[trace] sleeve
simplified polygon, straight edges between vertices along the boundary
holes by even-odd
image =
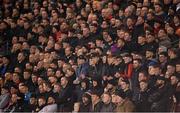
[[[128,67],[127,77],[130,78],[131,78],[133,69],[133,65],[131,64],[129,64]]]
[[[2,100],[0,102],[0,109],[3,109],[8,103],[10,98],[9,95],[4,95],[6,96],[3,96]]]

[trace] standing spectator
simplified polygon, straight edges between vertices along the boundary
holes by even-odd
[[[162,76],[158,76],[156,83],[157,89],[151,94],[150,95],[148,98],[148,100],[151,104],[150,111],[165,111],[169,110],[167,109],[169,105],[168,106],[169,97],[167,96],[170,96],[166,93],[165,93],[167,90],[167,86],[166,79]]]
[[[128,54],[127,54],[124,56],[123,57],[125,63],[124,76],[128,78],[129,80],[132,76],[133,67],[132,62],[132,56]]]
[[[62,77],[61,80],[61,88],[62,86],[61,92],[58,97],[57,100],[58,98],[57,102],[58,106],[58,111],[62,111],[66,112],[67,111],[71,111],[72,109],[72,103],[73,105],[72,100],[73,102],[72,97],[72,90],[73,90],[69,84],[69,81],[67,77]]]
[[[141,70],[143,70],[142,63],[143,62],[139,59],[134,59],[133,62],[133,69],[131,81],[132,84],[131,85],[132,90],[136,89],[137,87],[138,89],[138,83],[139,85],[138,80],[138,76]]]
[[[141,87],[138,89],[136,89],[133,95],[133,99],[132,99],[136,106],[136,110],[137,112],[150,111],[149,104],[147,101],[149,95],[148,90],[148,83],[145,81],[140,81],[139,86]]]

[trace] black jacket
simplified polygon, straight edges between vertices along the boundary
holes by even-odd
[[[102,107],[103,103],[104,102],[100,101],[95,105],[94,104],[94,109],[91,109],[91,112],[100,112]]]
[[[66,88],[62,88],[61,92],[58,94],[60,94],[57,99],[57,102],[59,111],[64,111],[65,112],[72,111],[72,105],[73,107],[72,99],[73,101],[72,97],[73,99],[72,95],[73,89],[69,86],[64,87]]]
[[[168,91],[168,89],[166,85],[161,88],[158,88],[155,92],[149,95],[148,102],[150,102],[151,106],[150,111],[155,112],[167,112],[169,104],[169,94],[167,93]]]
[[[132,99],[134,104],[136,105],[136,111],[139,112],[146,112],[150,111],[150,109],[148,101],[147,101],[149,94],[148,90],[144,91],[141,91],[138,89],[134,91],[133,95],[133,99]]]

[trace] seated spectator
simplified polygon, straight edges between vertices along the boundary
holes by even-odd
[[[47,105],[42,108],[39,112],[39,113],[44,112],[57,112],[57,105],[55,101],[56,97],[53,97],[53,95],[51,95],[48,97],[47,104]]]
[[[79,112],[90,112],[92,104],[91,95],[90,94],[86,92],[87,93],[84,93],[81,100],[80,105],[81,106]]]
[[[0,15],[0,85],[1,93],[0,97],[2,102],[1,111],[14,112],[36,112],[49,110],[48,107],[53,108],[57,112],[77,112],[108,111],[112,112],[117,111],[134,111],[136,106],[136,111],[150,112],[155,111],[164,112],[162,111],[170,112],[179,111],[179,76],[180,70],[179,61],[180,39],[179,41],[180,31],[180,18],[179,14],[180,10],[180,5],[179,0],[85,0],[1,0]],[[113,94],[118,90],[125,94],[125,98],[120,94]],[[89,94],[95,90],[100,93]],[[50,97],[50,103],[47,102]],[[126,110],[121,109],[123,106]]]
[[[127,98],[126,97],[125,93],[120,91],[119,91],[115,93],[116,102],[116,106],[117,106],[115,110],[115,112],[131,112],[135,111],[135,107],[133,103]]]
[[[102,105],[100,112],[113,112],[116,106],[114,106],[116,105],[111,102],[111,95],[109,93],[106,93],[102,94],[102,98],[101,96],[103,104]]]
[[[5,109],[8,105],[10,101],[10,93],[8,89],[10,89],[6,86],[3,86],[1,90],[0,103],[0,108],[2,112],[4,108]]]

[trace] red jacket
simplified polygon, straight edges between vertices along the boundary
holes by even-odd
[[[132,77],[133,65],[132,63],[128,63],[128,65],[127,63],[124,71],[124,76],[128,78],[131,78]]]

